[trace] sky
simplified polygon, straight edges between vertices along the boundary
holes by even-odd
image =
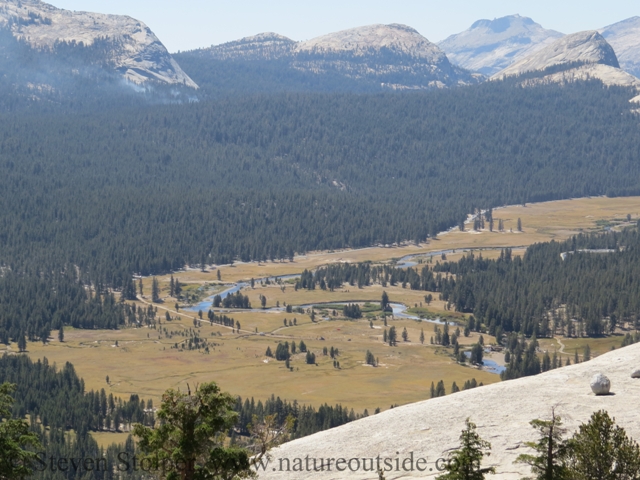
[[[374,0],[224,0],[44,0],[57,7],[72,10],[128,15],[146,23],[172,53],[215,45],[264,32],[276,32],[298,41],[349,28],[376,23],[399,23],[409,25],[433,42],[437,42],[469,28],[478,19],[492,19],[517,13],[531,18],[545,28],[567,33],[600,28],[640,14],[640,3],[636,0]]]

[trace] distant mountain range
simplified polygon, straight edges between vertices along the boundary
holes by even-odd
[[[0,0],[0,88],[19,92],[36,99],[58,94],[62,96],[104,85],[120,88],[126,86],[146,92],[158,88],[170,88],[170,97],[181,91],[193,96],[221,95],[284,91],[311,91],[374,92],[398,90],[422,90],[470,85],[493,79],[551,69],[544,74],[545,81],[567,81],[580,78],[600,78],[608,84],[637,85],[634,75],[640,75],[640,17],[634,17],[592,32],[569,35],[546,29],[529,18],[516,15],[475,22],[469,29],[450,37],[436,45],[409,26],[396,24],[378,24],[349,29],[298,42],[276,33],[264,33],[216,46],[170,55],[162,43],[144,23],[129,17],[62,10],[37,0]]]
[[[478,20],[468,30],[451,36],[439,44],[452,62],[465,68],[491,76],[498,74],[509,75],[522,67],[521,61],[564,37],[562,33],[545,29],[530,18],[513,15],[491,20]],[[607,48],[609,62],[600,62],[625,71],[635,76],[640,76],[640,17],[634,17],[597,30],[604,38],[598,40],[599,44],[590,43],[591,47],[597,50],[604,47],[602,39],[612,47],[616,61],[612,60],[611,51]],[[558,43],[555,48],[563,48],[566,52],[560,55],[562,63],[573,56],[576,60],[582,55],[590,55],[585,49],[587,45],[581,41],[579,37],[570,36],[566,44]],[[541,57],[532,57],[529,67],[539,61]],[[547,59],[547,67],[554,63],[553,55]],[[581,54],[572,54],[566,50],[576,49]],[[549,51],[542,56],[548,56]]]
[[[231,75],[241,64],[249,65],[257,71],[253,72],[264,81],[275,74],[292,89],[301,88],[322,91],[342,90],[375,91],[387,89],[398,90],[412,90],[447,87],[479,83],[483,77],[451,64],[445,53],[436,45],[421,35],[413,28],[400,24],[382,25],[378,24],[355,28],[325,35],[303,42],[297,42],[275,33],[265,33],[220,45],[176,55],[178,59],[199,83],[211,84],[201,70],[213,63],[217,70],[216,75],[221,75],[227,69]],[[232,82],[231,78],[217,78],[219,82]]]
[[[495,74],[512,64],[515,60],[523,58],[552,43],[564,35],[559,32],[545,29],[530,18],[513,15],[492,20],[480,20],[476,22],[467,30],[449,37],[438,44],[452,62],[465,68],[474,71],[490,76]]]

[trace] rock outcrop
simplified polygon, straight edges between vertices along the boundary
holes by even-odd
[[[632,75],[620,69],[620,65],[612,46],[596,31],[586,31],[565,36],[552,44],[508,67],[492,77],[492,79],[500,79],[511,76],[525,75],[524,84],[529,85],[544,83],[564,83],[589,79],[599,79],[606,85],[619,85],[640,88],[640,80]]]
[[[446,53],[451,62],[464,68],[490,76],[497,73],[515,62],[532,54],[562,37],[562,33],[552,30],[545,29],[530,18],[517,15],[513,15],[491,20],[480,20],[476,22],[468,29],[458,34],[452,35],[437,45]]]
[[[292,48],[296,45],[295,41],[273,32],[267,32],[212,47],[208,49],[204,49],[211,57],[221,60],[233,59],[250,60],[270,60],[280,58],[291,53]]]
[[[553,66],[577,63],[587,64],[603,64],[617,68],[621,67],[613,49],[597,31],[585,31],[565,36],[550,45],[502,70],[495,77],[516,75],[533,71],[540,71]]]
[[[246,61],[250,71],[263,78],[256,78],[254,83],[264,83],[266,79],[273,79],[273,85],[296,90],[300,89],[374,91],[389,89],[422,89],[439,88],[480,83],[483,77],[451,64],[443,51],[414,29],[405,25],[395,24],[386,25],[376,24],[336,32],[301,42],[296,42],[275,33],[265,33],[205,49],[182,53],[178,57],[185,65],[189,64],[195,78],[207,78],[207,61],[215,59],[215,72],[223,77],[225,69],[237,69],[239,64]]]
[[[554,370],[535,376],[502,382],[388,410],[351,423],[285,444],[273,451],[273,458],[266,470],[260,473],[260,479],[331,479],[342,478],[377,479],[376,471],[336,472],[335,461],[331,472],[313,472],[313,459],[387,458],[400,460],[400,470],[396,473],[386,472],[386,478],[433,478],[437,474],[435,462],[460,443],[458,439],[467,417],[477,424],[479,434],[492,444],[491,456],[485,459],[483,465],[496,467],[498,479],[505,480],[518,479],[530,474],[528,466],[513,463],[518,454],[531,452],[523,443],[536,439],[536,433],[529,423],[533,418],[549,419],[552,406],[571,434],[596,411],[604,408],[635,440],[640,440],[640,412],[637,408],[637,400],[640,395],[640,383],[630,377],[629,372],[636,368],[640,352],[640,343],[612,351],[587,362]],[[592,393],[589,383],[595,373],[604,373],[615,386],[615,395],[597,396]],[[414,471],[403,471],[401,461],[410,457],[412,451],[414,458]],[[419,458],[427,458],[427,470],[421,473],[415,469],[415,460]],[[293,471],[294,459],[302,459],[303,471]],[[310,459],[311,471],[306,470],[306,456]],[[280,465],[285,470],[289,461],[290,471],[280,471]]]
[[[621,68],[626,71],[635,76],[640,76],[640,17],[636,16],[603,28],[599,30],[601,34],[614,49],[620,63]]]
[[[149,28],[142,22],[127,16],[111,15],[63,10],[37,0],[0,0],[0,28],[8,29],[15,38],[40,51],[47,50],[53,52],[65,45],[81,48],[95,47],[94,55],[100,54],[100,61],[133,83],[142,84],[152,80],[163,84],[187,86],[196,89],[196,85],[169,54],[164,46]]]
[[[388,52],[422,59],[431,64],[438,65],[446,61],[446,55],[438,46],[428,40],[411,27],[399,24],[392,24],[388,25],[376,24],[346,30],[328,34],[306,41],[298,43],[295,48],[296,53],[331,54],[349,54],[357,56],[362,56],[384,52]]]

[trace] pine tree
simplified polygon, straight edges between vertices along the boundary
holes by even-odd
[[[306,358],[306,363],[309,364],[314,364],[316,363],[316,359],[315,354],[309,351],[307,351]]]
[[[450,461],[445,464],[446,473],[435,478],[438,480],[480,480],[484,479],[487,473],[495,473],[494,467],[486,468],[481,468],[482,457],[490,454],[484,452],[491,449],[491,444],[480,437],[476,431],[476,425],[468,419],[465,422],[466,428],[462,432],[460,438],[460,447],[450,454]]]
[[[404,342],[408,342],[409,340],[408,335],[408,331],[407,333],[406,327],[403,329],[402,336]]]
[[[520,218],[518,218],[517,223],[517,230],[520,232],[522,232],[522,223]]]
[[[534,455],[526,454],[522,454],[517,457],[516,462],[526,464],[530,466],[536,480],[560,480],[568,478],[565,463],[567,451],[567,442],[562,437],[566,431],[562,426],[561,418],[555,414],[555,410],[553,408],[551,420],[531,420],[530,425],[539,432],[539,437],[537,441],[533,442],[525,442],[525,445],[535,451]]]
[[[376,361],[374,356],[368,349],[365,356],[365,363],[372,366],[376,366]]]
[[[64,329],[63,325],[60,325],[60,328],[58,332],[58,339],[60,342],[64,342]]]
[[[387,293],[385,292],[387,291],[383,291],[380,304],[381,308],[383,311],[387,311],[387,309],[389,306],[389,298]]]
[[[27,422],[21,419],[12,419],[12,407],[14,400],[11,395],[16,390],[16,385],[5,383],[0,385],[0,478],[21,480],[31,476],[36,457],[35,451],[41,448],[37,434],[31,431]]]
[[[19,352],[25,352],[27,349],[27,342],[26,337],[24,333],[20,333],[17,344]]]
[[[153,277],[152,284],[152,302],[157,303],[160,301],[160,293],[158,281],[156,277]]]
[[[224,441],[225,435],[237,422],[238,414],[233,411],[237,400],[229,394],[221,392],[216,383],[206,383],[199,386],[193,394],[172,390],[165,391],[162,404],[157,414],[162,423],[162,428],[153,429],[139,424],[134,425],[133,434],[139,439],[138,445],[149,463],[157,470],[163,466],[168,467],[167,478],[181,478],[185,480],[192,480],[196,478],[232,478],[236,476],[244,476],[250,473],[251,460],[249,451],[241,448],[226,445]],[[168,461],[178,459],[187,467],[179,468],[174,461]]]
[[[430,390],[430,398],[435,398],[435,388],[433,380],[431,383]]]
[[[424,344],[425,338],[424,331],[425,330],[421,329],[420,339],[420,343],[423,344]]]
[[[443,380],[440,380],[437,385],[435,391],[436,397],[446,396],[446,392]]]
[[[578,478],[582,480],[604,480],[635,479],[640,478],[640,448],[636,442],[627,436],[623,428],[619,427],[606,411],[601,410],[592,414],[588,423],[580,426],[578,432],[569,440],[568,447],[569,462],[568,460],[569,479]]]
[[[389,329],[388,336],[388,342],[389,346],[396,346],[397,344],[397,335],[396,331],[395,326],[393,326]]]

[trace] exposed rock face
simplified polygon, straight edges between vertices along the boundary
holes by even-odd
[[[242,61],[253,62],[252,68],[259,63],[270,73],[276,64],[284,84],[291,78],[300,79],[302,74],[309,84],[322,85],[322,79],[333,85],[349,82],[353,86],[359,82],[365,89],[427,89],[479,83],[483,75],[474,74],[451,64],[443,51],[412,28],[404,25],[395,24],[387,25],[376,24],[333,33],[302,42],[295,42],[285,37],[272,33],[265,33],[205,49],[182,53],[180,59],[196,54],[200,62],[205,62],[209,59],[234,61],[234,66]],[[215,68],[224,69],[226,65],[218,63]]]
[[[492,77],[492,79],[501,79],[505,77],[526,74],[523,84],[528,85],[534,85],[548,83],[570,83],[578,80],[599,79],[606,85],[616,85],[640,88],[640,79],[620,69],[619,62],[613,49],[597,31],[585,31],[563,37],[552,44],[508,67]]]
[[[617,68],[621,67],[613,49],[597,31],[586,31],[565,36],[552,44],[502,70],[495,77],[509,76],[534,71],[540,71],[553,66],[580,62],[586,64],[602,64]]]
[[[513,63],[532,54],[563,36],[560,32],[545,29],[530,18],[517,15],[513,15],[491,20],[480,20],[476,22],[466,31],[453,35],[442,41],[438,45],[447,55],[451,62],[469,70],[476,71],[489,76],[499,72]]]
[[[640,351],[639,343],[604,354],[584,363],[549,371],[540,375],[502,382],[388,410],[336,428],[290,442],[273,451],[273,459],[266,470],[260,473],[260,478],[289,480],[350,478],[363,479],[377,479],[376,471],[337,472],[334,463],[330,472],[326,471],[326,459],[376,458],[407,459],[413,451],[414,459],[427,458],[427,471],[414,471],[385,472],[386,478],[431,478],[438,474],[435,463],[438,458],[445,457],[449,450],[458,446],[460,432],[464,427],[464,420],[469,417],[478,427],[478,433],[492,444],[491,456],[484,459],[483,466],[496,466],[497,478],[504,480],[515,480],[531,474],[527,465],[512,463],[520,453],[533,453],[522,443],[535,440],[537,434],[529,424],[532,419],[549,419],[552,406],[561,417],[570,435],[597,410],[604,409],[636,440],[640,440],[640,411],[637,407],[637,399],[640,394],[640,382],[629,378],[629,372],[636,368]],[[594,396],[589,387],[590,378],[597,372],[605,372],[615,386],[615,396]],[[325,460],[325,472],[313,472],[313,458]],[[302,471],[293,471],[293,465],[296,458],[302,459]],[[311,471],[305,469],[305,456],[310,458]],[[292,467],[286,472],[286,458]]]
[[[98,42],[106,46],[107,51],[102,53],[112,68],[119,72],[129,81],[140,84],[152,80],[167,84],[184,85],[193,88],[198,87],[182,70],[159,40],[145,24],[128,16],[109,15],[85,12],[74,12],[60,9],[37,0],[0,0],[0,27],[8,28],[15,38],[25,41],[32,48],[42,50],[52,50],[61,42],[89,47]]]
[[[271,59],[279,58],[290,53],[296,42],[284,36],[271,32],[267,32],[223,44],[217,46],[213,46],[209,49],[209,54],[214,58],[222,60],[231,59],[258,60]]]
[[[636,378],[640,378],[640,369],[637,369],[631,374],[631,378],[638,379]]]
[[[595,395],[608,395],[610,391],[611,384],[610,380],[603,374],[599,373],[592,377],[590,384],[592,390]]]
[[[579,80],[598,79],[608,86],[613,86],[634,87],[640,90],[640,79],[623,70],[606,65],[600,64],[588,64],[582,66],[546,75],[540,78],[536,78],[524,81],[524,85],[537,85],[545,83],[571,83]]]
[[[384,25],[377,24],[345,30],[321,36],[307,41],[298,43],[295,49],[296,53],[335,54],[347,53],[358,56],[363,56],[387,51],[422,59],[431,64],[437,65],[447,61],[445,53],[437,46],[421,35],[414,29],[405,25],[397,24]]]
[[[404,25],[392,24],[390,25],[373,25],[350,29],[322,36],[297,44],[294,49],[295,56],[293,67],[300,70],[323,72],[332,71],[353,77],[379,76],[382,83],[389,88],[402,89],[440,87],[477,83],[479,78],[451,64],[443,51],[412,28]],[[409,76],[415,76],[413,84],[407,81]],[[398,76],[398,82],[393,81],[394,76]]]
[[[640,17],[636,16],[622,21],[599,30],[602,35],[614,49],[620,63],[621,68],[635,76],[640,76]]]

